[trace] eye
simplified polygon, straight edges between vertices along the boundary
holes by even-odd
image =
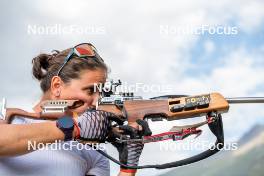
[[[93,88],[95,87],[89,87],[91,88],[87,88],[86,91],[87,95],[89,95],[90,96],[99,92],[98,89]]]
[[[95,92],[93,88],[89,88],[86,90],[87,94],[88,95],[93,95]]]

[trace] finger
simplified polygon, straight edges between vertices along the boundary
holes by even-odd
[[[148,124],[145,120],[139,119],[137,119],[136,121],[141,127],[142,125],[143,130],[142,128],[142,131],[139,131],[139,134],[144,136],[148,136],[152,135],[152,133],[151,129],[150,129]]]
[[[120,139],[121,138],[121,134],[119,133],[113,129],[109,134],[107,140],[109,142],[114,142],[117,140],[115,139]]]
[[[123,124],[125,120],[124,120],[117,116],[111,113],[109,114],[112,114],[108,116],[109,120],[113,120],[112,121],[117,123],[119,125],[123,125]]]
[[[123,125],[118,128],[121,130],[123,130],[123,133],[129,135],[131,138],[132,139],[136,138],[137,134],[137,131],[132,127],[127,125]]]

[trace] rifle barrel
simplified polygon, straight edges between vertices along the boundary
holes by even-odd
[[[264,97],[234,97],[230,98],[224,98],[226,99],[228,103],[233,104],[249,103],[264,103]]]

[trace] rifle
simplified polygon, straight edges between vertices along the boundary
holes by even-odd
[[[181,160],[163,164],[157,165],[131,166],[127,166],[99,149],[97,151],[114,162],[122,166],[133,169],[153,168],[160,169],[164,169],[173,167],[177,167],[193,163],[205,159],[218,152],[224,147],[224,136],[222,118],[221,113],[227,113],[231,104],[252,103],[264,103],[264,97],[247,97],[225,98],[219,93],[211,93],[192,96],[182,95],[168,95],[144,99],[140,96],[136,96],[132,93],[116,91],[116,88],[122,84],[120,80],[117,82],[110,81],[110,88],[107,90],[101,91],[101,97],[98,101],[96,109],[111,112],[118,116],[122,122],[134,123],[138,119],[157,121],[168,120],[168,121],[175,120],[198,117],[199,116],[206,116],[205,121],[199,123],[183,126],[174,126],[167,132],[150,136],[145,136],[141,138],[135,138],[131,139],[129,136],[123,135],[115,141],[120,143],[137,141],[138,142],[146,143],[157,142],[171,139],[175,141],[182,140],[191,135],[199,135],[202,131],[197,128],[207,124],[209,128],[216,138],[215,144],[205,151],[197,155]],[[21,115],[29,118],[40,119],[56,119],[62,116],[66,112],[82,105],[82,102],[78,100],[49,100],[42,103],[42,113],[29,113],[20,109],[12,108],[6,109],[4,100],[4,105],[1,111],[3,117],[7,117],[6,122],[14,115]],[[112,125],[116,126],[117,124]]]

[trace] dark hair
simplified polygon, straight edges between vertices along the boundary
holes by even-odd
[[[41,89],[44,93],[50,89],[52,77],[57,75],[57,72],[64,62],[65,57],[67,56],[71,49],[67,49],[65,50],[60,52],[56,50],[54,50],[52,54],[40,54],[32,60],[33,67],[32,70],[33,75],[38,81],[39,79]],[[93,71],[99,69],[106,70],[104,71],[108,72],[108,68],[106,64],[102,62],[97,59],[93,59],[79,58],[80,57],[74,55],[67,63],[63,68],[60,73],[59,77],[63,80],[64,84],[69,82],[73,79],[77,79],[81,77],[80,76],[81,71],[86,70],[91,70]]]

